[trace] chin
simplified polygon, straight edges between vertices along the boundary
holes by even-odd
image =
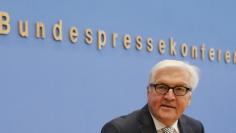
[[[161,119],[169,121],[176,121],[178,119],[176,115],[177,114],[175,114],[168,112],[161,112],[159,115]]]

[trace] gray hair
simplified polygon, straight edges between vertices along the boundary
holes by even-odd
[[[149,77],[149,83],[155,82],[154,81],[154,77],[156,72],[163,68],[171,67],[180,68],[185,70],[190,73],[191,78],[190,83],[190,88],[191,86],[192,90],[195,90],[198,84],[199,80],[199,69],[195,66],[185,62],[176,60],[165,60],[158,62],[151,70]]]

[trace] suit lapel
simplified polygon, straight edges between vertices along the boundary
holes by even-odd
[[[156,133],[156,129],[154,123],[150,114],[148,110],[148,106],[146,104],[141,110],[140,117],[139,115],[140,128],[139,126],[141,133]]]
[[[141,133],[156,133],[156,130],[153,130],[152,127],[146,126],[140,126],[140,129]]]
[[[178,122],[178,126],[180,131],[180,133],[193,133],[193,130],[189,127],[187,122],[185,118],[182,116],[181,116]]]

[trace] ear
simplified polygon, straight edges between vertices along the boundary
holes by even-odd
[[[147,86],[147,94],[151,93],[150,92],[149,86]]]
[[[191,104],[191,100],[190,98],[187,105],[190,106]]]
[[[192,91],[189,95],[188,103],[187,106],[190,106],[192,99]]]

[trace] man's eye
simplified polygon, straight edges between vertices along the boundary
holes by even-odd
[[[177,87],[176,86],[175,91],[185,91],[187,89],[183,87]]]
[[[159,89],[165,90],[169,88],[168,87],[163,85],[157,86],[158,90]]]

